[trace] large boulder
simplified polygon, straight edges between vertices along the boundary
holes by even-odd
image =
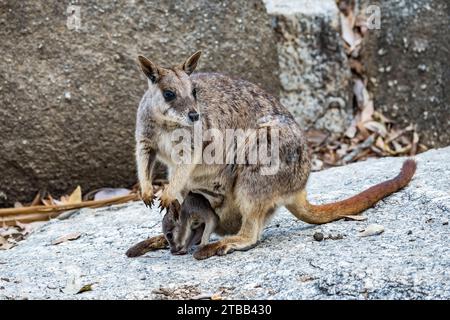
[[[373,92],[375,105],[387,116],[392,118],[403,125],[417,124],[417,130],[420,135],[422,143],[431,147],[446,146],[450,144],[450,116],[450,98],[448,86],[450,82],[450,69],[449,65],[450,43],[449,23],[450,19],[450,4],[448,0],[413,0],[409,1],[387,0],[379,2],[370,0],[360,1],[360,12],[365,13],[366,8],[371,5],[378,5],[381,18],[381,24],[379,29],[370,29],[364,38],[363,49],[363,60],[370,83],[369,91]]]
[[[147,237],[161,233],[161,215],[157,209],[149,210],[140,202],[99,209],[84,209],[76,212],[68,219],[51,221],[37,230],[28,238],[9,250],[0,252],[0,299],[144,299],[191,298],[200,294],[220,293],[224,298],[266,299],[450,299],[450,269],[449,224],[450,202],[448,191],[450,147],[431,151],[418,155],[418,171],[409,186],[383,200],[361,215],[368,217],[366,221],[340,221],[318,226],[311,225],[298,221],[284,209],[280,209],[273,221],[264,229],[262,242],[252,250],[198,261],[190,255],[173,256],[167,250],[152,252],[138,258],[127,258],[124,253],[130,246]],[[404,158],[384,158],[365,161],[312,174],[307,187],[312,203],[322,203],[343,199],[397,174]],[[362,238],[359,231],[371,224],[384,225],[384,233]],[[53,240],[74,232],[82,233],[79,239],[57,245],[51,245]],[[93,290],[76,295],[81,286],[93,284]],[[313,236],[317,231],[324,235],[324,241],[315,241]]]
[[[341,31],[340,14],[335,0],[291,0],[287,1],[275,0],[265,0],[266,7],[273,20],[273,25],[277,39],[277,47],[279,59],[281,88],[280,95],[281,102],[291,111],[300,125],[305,129],[314,128],[334,133],[344,133],[348,127],[353,116],[353,109],[351,97],[351,73],[340,32]]]
[[[47,190],[55,194],[66,192],[78,185],[86,190],[104,186],[127,186],[135,182],[134,155],[134,137],[135,111],[147,84],[136,63],[136,56],[141,53],[164,65],[181,62],[198,48],[204,51],[198,70],[218,71],[249,80],[276,94],[279,93],[278,62],[270,20],[261,1],[213,1],[203,0],[175,1],[83,1],[80,5],[68,6],[68,1],[22,1],[0,0],[0,144],[0,206],[10,205],[15,201],[29,201],[38,190]]]

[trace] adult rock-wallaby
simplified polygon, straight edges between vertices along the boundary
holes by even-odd
[[[278,207],[285,206],[297,218],[310,224],[323,224],[339,219],[343,216],[357,214],[373,206],[376,202],[407,185],[416,170],[416,163],[412,160],[406,160],[398,176],[374,186],[348,199],[324,205],[314,205],[307,201],[305,187],[310,171],[310,162],[304,136],[301,129],[287,109],[275,98],[257,86],[244,80],[234,79],[218,73],[193,73],[202,52],[196,52],[182,64],[169,67],[162,67],[139,55],[140,66],[148,79],[148,89],[141,100],[137,114],[136,137],[137,144],[136,151],[138,173],[143,201],[148,205],[152,204],[154,197],[151,178],[154,163],[157,158],[168,166],[170,174],[169,181],[160,198],[161,205],[167,208],[174,199],[182,200],[189,191],[200,192],[208,198],[220,220],[215,232],[220,235],[229,235],[216,242],[207,244],[195,253],[196,259],[203,259],[215,255],[224,255],[235,250],[246,250],[255,246],[259,239],[264,226]],[[246,130],[267,127],[278,132],[278,165],[276,173],[261,175],[262,164],[237,163],[209,164],[196,161],[179,164],[173,160],[172,152],[175,145],[172,135],[175,129],[194,130],[194,124],[201,124],[204,130],[213,128],[222,131],[229,129]]]

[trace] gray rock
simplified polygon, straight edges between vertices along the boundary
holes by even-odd
[[[273,20],[273,24],[277,38],[277,45],[280,70],[281,91],[280,95],[281,101],[294,115],[298,123],[306,129],[311,128],[320,129],[334,133],[344,133],[352,119],[353,111],[351,97],[351,74],[340,33],[339,11],[335,0],[318,1],[314,0],[293,0],[287,1],[265,0],[266,7]]]
[[[68,192],[79,184],[86,190],[102,187],[127,187],[135,182],[134,155],[134,129],[136,109],[147,84],[136,63],[137,54],[144,54],[163,65],[180,63],[196,50],[203,49],[203,55],[199,64],[199,70],[223,72],[255,82],[275,94],[279,93],[278,62],[270,20],[261,1],[257,0],[232,2],[199,0],[179,1],[81,1],[79,6],[80,20],[76,20],[78,8],[68,6],[68,1],[47,2],[26,0],[18,1],[0,0],[0,106],[0,143],[0,206],[12,205],[14,201],[30,201],[38,190],[45,189],[55,194]]]
[[[412,123],[417,125],[422,143],[431,147],[444,147],[450,144],[449,130],[450,126],[450,95],[447,87],[450,80],[449,62],[450,42],[449,24],[450,16],[450,3],[446,0],[414,0],[408,1],[390,0],[380,1],[365,0],[360,2],[362,14],[368,5],[378,5],[381,11],[381,24],[380,29],[371,29],[364,38],[362,62],[364,62],[368,77],[376,80],[370,83],[369,91],[373,93],[375,105],[387,116],[406,126]]]
[[[450,299],[450,228],[444,224],[450,216],[450,197],[448,187],[450,171],[450,147],[418,155],[418,172],[409,186],[385,199],[363,214],[369,218],[365,221],[341,221],[319,226],[309,225],[297,220],[283,208],[264,231],[262,242],[252,250],[198,261],[190,255],[174,256],[167,251],[150,252],[139,258],[128,259],[124,253],[131,245],[151,235],[159,235],[161,228],[161,215],[155,210],[149,210],[140,202],[99,209],[83,209],[66,220],[54,220],[39,229],[13,249],[0,252],[0,298],[5,299],[49,299],[149,299],[186,298],[219,292],[224,298],[267,299]],[[308,186],[309,196],[314,203],[322,203],[342,199],[397,174],[402,164],[402,158],[386,158],[357,163],[312,174]],[[372,237],[360,237],[358,232],[371,224],[384,225],[385,233]],[[79,239],[51,246],[52,239],[74,232],[82,233]],[[75,294],[81,287],[93,283],[93,291]],[[314,241],[313,236],[317,231],[325,235],[323,241]]]

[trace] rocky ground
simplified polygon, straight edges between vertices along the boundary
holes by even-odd
[[[100,209],[83,209],[62,220],[54,220],[36,230],[31,236],[12,249],[0,252],[0,299],[153,299],[190,298],[215,294],[223,298],[272,299],[450,299],[450,261],[449,234],[450,196],[449,192],[450,148],[430,151],[418,156],[418,172],[411,184],[400,192],[389,197],[364,213],[365,221],[340,221],[320,226],[309,225],[296,220],[283,208],[267,227],[260,245],[248,252],[236,252],[228,256],[196,261],[191,255],[173,256],[167,251],[151,252],[140,258],[128,259],[124,253],[132,245],[150,235],[157,235],[161,229],[159,212],[147,210],[140,202]],[[310,197],[313,202],[326,202],[344,198],[385,179],[392,177],[399,171],[403,158],[383,158],[331,169],[312,174],[308,187]],[[360,238],[359,232],[372,224],[383,225],[384,233]],[[81,233],[78,239],[54,245],[53,240],[72,233]],[[325,236],[323,241],[315,241],[313,235],[320,232]]]

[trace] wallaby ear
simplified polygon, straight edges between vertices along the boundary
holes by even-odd
[[[158,80],[160,75],[159,74],[158,68],[155,64],[145,57],[140,55],[139,54],[138,58],[140,66],[143,72],[148,78],[153,83],[154,83]]]
[[[179,215],[181,210],[181,206],[177,199],[175,200],[170,204],[169,209],[173,214],[174,219],[177,220],[179,219]]]
[[[197,51],[186,60],[183,65],[182,68],[186,73],[186,74],[190,75],[195,69],[197,66],[197,64],[202,52],[201,51]]]

